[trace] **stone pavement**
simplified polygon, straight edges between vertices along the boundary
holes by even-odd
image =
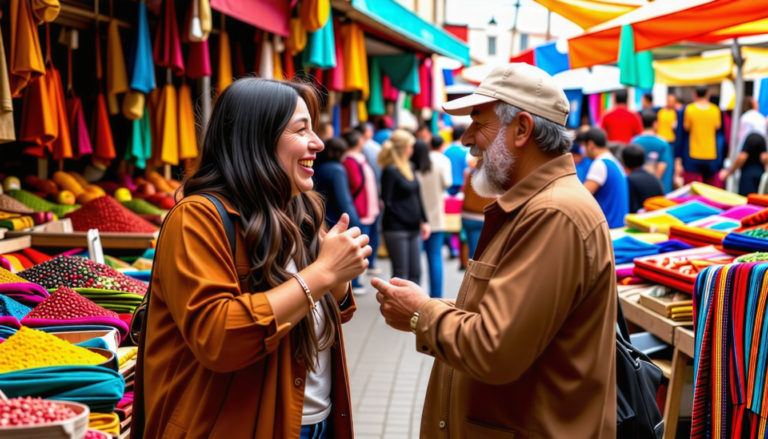
[[[346,345],[351,388],[355,437],[359,439],[403,439],[418,438],[423,404],[433,359],[416,351],[414,334],[397,331],[387,326],[379,311],[379,306],[370,283],[371,276],[366,276],[365,283],[370,292],[357,298],[358,310],[352,320],[343,327]],[[444,262],[444,298],[455,298],[465,272],[458,272],[458,259]],[[390,276],[391,265],[389,259],[379,259],[376,264],[385,271],[380,277],[387,280]],[[428,286],[425,257],[422,267],[422,286]]]

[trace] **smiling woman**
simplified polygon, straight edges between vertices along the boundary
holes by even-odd
[[[317,120],[318,104],[314,88],[299,83],[246,78],[235,81],[217,98],[194,173],[183,182],[184,197],[168,215],[157,247],[142,359],[145,369],[137,378],[137,399],[144,408],[146,422],[134,415],[134,428],[143,429],[144,437],[302,438],[306,436],[346,438],[352,435],[348,381],[341,324],[351,318],[355,306],[348,282],[364,272],[371,251],[367,237],[351,227],[346,215],[326,234],[323,201],[312,189],[313,161],[324,146],[313,130],[313,122]],[[202,194],[213,195],[224,204],[237,229],[233,255],[217,207]]]

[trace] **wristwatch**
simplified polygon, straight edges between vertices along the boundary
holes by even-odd
[[[419,313],[417,310],[413,315],[410,320],[410,327],[413,332],[416,333],[416,328],[418,323],[419,317]]]

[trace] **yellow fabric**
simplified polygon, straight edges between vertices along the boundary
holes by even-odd
[[[302,23],[300,18],[292,18],[290,21],[290,35],[285,42],[286,48],[293,57],[302,51],[303,51],[307,43],[307,32]]]
[[[745,59],[745,62],[743,67],[744,71],[744,75],[757,76],[768,76],[768,49],[748,47],[742,47],[742,54]]]
[[[197,157],[198,153],[197,137],[196,133],[194,109],[192,101],[191,87],[187,83],[183,83],[179,90],[178,103],[178,131],[179,159],[189,159]]]
[[[344,92],[361,91],[363,101],[368,100],[369,94],[369,83],[364,33],[355,22],[341,26],[343,62],[344,72]]]
[[[59,14],[61,8],[59,0],[31,0],[31,7],[34,14],[37,19],[37,23],[41,24],[45,22],[53,22]]]
[[[304,0],[301,5],[300,16],[304,28],[309,32],[314,32],[324,27],[327,21],[330,17],[330,0]]]
[[[157,136],[158,140],[157,149],[153,148],[157,153],[153,155],[156,164],[164,163],[174,165],[178,165],[179,161],[179,145],[177,108],[177,94],[175,89],[172,84],[166,84],[162,90],[157,107],[157,116],[156,120],[157,126]]]
[[[11,23],[10,42],[10,86],[13,97],[21,97],[21,92],[31,80],[45,74],[45,66],[39,40],[37,25],[28,0],[11,0],[10,10],[11,14],[10,19]]]
[[[695,104],[690,104],[686,106],[684,114],[684,123],[690,134],[689,139],[689,155],[692,159],[705,160],[713,160],[717,158],[716,137],[716,130],[719,129],[721,122],[721,113],[718,107],[711,104],[705,109],[701,109]]]
[[[540,0],[534,0],[551,11],[563,17],[576,24],[583,29],[587,29],[608,21],[625,14],[646,4],[647,2],[643,0]]]
[[[673,86],[700,85],[700,84],[719,83],[726,79],[731,79],[733,72],[733,60],[730,54],[711,57],[695,57],[680,59],[657,61],[653,63],[657,83]]]
[[[670,226],[674,224],[681,225],[685,225],[682,221],[675,217],[664,212],[655,212],[652,214],[628,214],[625,218],[625,222],[627,226],[643,232],[656,233],[668,233]]]
[[[108,27],[107,48],[107,96],[109,112],[110,115],[116,115],[120,113],[120,106],[116,95],[129,91],[128,79],[118,26],[116,20],[111,20]]]
[[[207,40],[210,35],[212,28],[212,13],[210,4],[210,0],[199,0],[199,17],[203,34],[203,40]]]
[[[8,74],[8,69],[2,35],[0,31],[0,144],[15,141],[16,138],[13,114],[12,96],[10,88],[10,84]]]
[[[747,36],[756,35],[768,34],[768,18],[765,18],[750,22],[719,30],[703,36],[695,38],[694,41],[699,42],[717,42],[728,39]]]
[[[115,413],[106,414],[102,413],[89,413],[89,421],[88,428],[101,431],[107,433],[114,435],[120,435],[120,423],[119,416]]]
[[[232,82],[232,69],[231,52],[229,40],[229,37],[226,31],[222,31],[219,36],[219,54],[218,77],[218,93],[223,92]]]
[[[735,193],[730,192],[701,182],[692,182],[690,192],[694,195],[700,195],[710,200],[734,206],[747,204],[747,198]]]
[[[675,134],[675,129],[677,125],[677,112],[673,109],[662,108],[657,113],[657,134],[669,142],[674,142],[676,137]]]
[[[126,94],[123,100],[122,110],[123,116],[130,120],[138,120],[142,118],[146,100],[146,96],[141,92],[134,90],[129,90]]]
[[[279,80],[283,80],[285,79],[280,53],[276,50],[272,50],[273,62],[273,78]]]

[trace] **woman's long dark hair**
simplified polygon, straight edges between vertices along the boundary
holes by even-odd
[[[423,174],[425,174],[430,171],[431,167],[431,163],[429,147],[425,141],[421,139],[417,139],[414,145],[413,155],[412,155],[410,161],[414,164],[417,171]]]
[[[263,292],[280,285],[290,279],[292,274],[285,270],[290,260],[294,260],[299,271],[315,261],[319,252],[319,234],[324,226],[325,207],[321,196],[313,191],[292,197],[292,181],[278,159],[276,148],[281,135],[293,116],[299,98],[305,100],[314,124],[318,122],[319,105],[315,89],[308,85],[292,82],[251,78],[243,78],[234,82],[219,95],[215,103],[193,174],[185,179],[182,190],[185,197],[203,193],[210,193],[227,200],[240,214],[251,266],[247,281],[253,293]],[[339,312],[338,304],[331,294],[326,294],[321,303],[326,314],[326,324],[319,338],[315,333],[313,313],[309,313],[292,332],[296,357],[307,361],[307,365],[313,372],[318,352],[329,347],[334,343]]]

